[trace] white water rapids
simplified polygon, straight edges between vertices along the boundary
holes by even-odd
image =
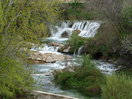
[[[78,21],[72,22],[66,21],[68,22],[62,22],[60,25],[60,26],[51,27],[50,29],[51,33],[52,36],[48,39],[55,40],[64,41],[69,39],[67,38],[62,38],[62,35],[64,32],[68,33],[69,37],[71,35],[74,30],[79,30],[80,32],[78,35],[85,38],[90,38],[94,37],[97,32],[97,30],[100,26],[100,22],[86,21]]]
[[[59,61],[54,63],[38,64],[32,64],[32,66],[35,70],[34,74],[33,75],[34,79],[37,81],[37,85],[39,85],[39,87],[38,89],[42,91],[48,91],[46,92],[61,94],[71,96],[82,99],[87,99],[86,97],[82,96],[78,93],[74,91],[69,91],[61,90],[57,85],[56,87],[52,81],[54,79],[53,72],[53,71],[58,69],[62,69],[68,66],[70,66],[77,63],[74,61],[77,59],[71,59],[73,60],[65,61]],[[59,25],[51,28],[51,37],[48,38],[48,40],[61,41],[59,42],[64,41],[69,39],[67,38],[63,38],[61,35],[65,32],[67,32],[69,36],[69,38],[74,30],[78,30],[81,32],[78,35],[85,38],[91,38],[95,36],[99,27],[100,27],[100,23],[99,22],[87,21],[78,21],[72,22],[66,21],[68,22],[63,22]],[[116,70],[113,64],[107,63],[100,60],[99,61],[95,60],[92,62],[95,62],[98,69],[100,69],[103,73],[108,74],[110,74]],[[50,53],[63,54],[58,52],[58,47],[54,46],[46,45],[47,44],[43,44],[40,46],[35,46],[30,50],[33,51],[37,51],[43,53]],[[80,47],[79,51],[81,49]]]

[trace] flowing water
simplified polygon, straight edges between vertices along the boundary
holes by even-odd
[[[58,41],[64,41],[69,39],[67,38],[63,38],[61,37],[64,32],[68,33],[69,37],[71,35],[74,30],[78,30],[80,31],[79,36],[86,38],[94,37],[97,32],[97,30],[100,26],[100,23],[102,22],[87,21],[78,21],[72,22],[66,21],[68,22],[63,22],[59,25],[54,27],[52,25],[50,29],[51,33],[51,37],[47,39]]]
[[[79,63],[76,63],[76,58],[72,58],[74,59],[63,61],[58,61],[54,63],[36,64],[32,64],[33,69],[35,70],[34,73],[35,74],[32,74],[33,77],[37,82],[38,89],[37,90],[45,91],[48,92],[53,93],[66,95],[82,99],[87,99],[87,97],[83,96],[77,92],[72,90],[61,90],[60,87],[55,85],[52,81],[54,79],[53,72],[55,70],[62,69],[68,66],[72,66],[74,64],[78,65],[77,64]],[[56,41],[62,42],[68,40],[68,38],[61,37],[64,32],[67,32],[69,37],[71,36],[72,32],[72,31],[77,30],[81,31],[80,32],[78,35],[85,38],[90,38],[94,37],[97,32],[97,31],[100,26],[100,22],[88,21],[78,21],[72,22],[66,21],[68,22],[61,22],[61,24],[57,26],[50,28],[51,32],[51,37],[47,38],[47,40]],[[98,69],[100,69],[103,73],[108,74],[110,74],[116,70],[114,65],[109,63],[104,62],[101,60],[93,60],[93,61],[96,65]],[[43,44],[40,46],[35,46],[30,50],[34,51],[38,51],[42,53],[50,53],[63,54],[58,52],[58,47],[54,46],[46,45],[47,44]],[[80,54],[82,48],[81,46],[77,54]]]

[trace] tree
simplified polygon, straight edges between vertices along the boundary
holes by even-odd
[[[14,47],[11,49],[15,50],[13,49],[19,50],[17,49],[24,45],[22,41],[30,41],[35,42],[38,38],[49,35],[48,34],[48,26],[56,20],[57,20],[60,11],[59,10],[57,6],[57,2],[55,1],[49,2],[42,0],[4,0],[0,1],[0,22],[1,20],[0,27],[0,34],[1,38],[0,39],[0,43],[2,46],[0,49],[1,54],[6,54],[2,52],[6,50],[5,49],[9,50],[8,54],[11,54],[12,50],[9,48]],[[17,44],[17,48],[16,46]]]
[[[13,99],[15,98],[16,94],[18,94],[22,93],[24,89],[30,89],[31,86],[32,88],[32,79],[30,76],[30,72],[28,68],[23,65],[23,58],[25,57],[22,57],[25,52],[22,48],[26,48],[29,46],[27,42],[37,42],[37,39],[41,37],[49,35],[48,34],[48,26],[52,23],[53,23],[58,19],[60,10],[59,10],[58,6],[58,2],[56,0],[50,2],[46,0],[0,0],[0,98],[9,99],[9,97],[13,97]]]
[[[112,23],[113,27],[117,33],[128,33],[129,30],[130,32],[130,26],[126,28],[126,24],[131,24],[130,22],[131,18],[130,17],[132,16],[131,13],[132,9],[131,11],[132,7],[132,1],[130,0],[87,0],[86,5],[86,9],[95,13],[96,16],[100,18],[97,19],[101,19],[106,20]],[[129,12],[129,14],[127,13],[125,12]]]

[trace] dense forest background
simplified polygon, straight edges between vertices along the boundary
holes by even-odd
[[[25,67],[27,56],[28,48],[30,48],[32,44],[29,43],[32,42],[38,43],[38,38],[49,35],[48,34],[48,26],[49,22],[54,24],[55,20],[57,20],[59,15],[59,8],[56,1],[52,2],[48,2],[43,0],[0,0],[0,98],[3,99],[13,97],[13,99],[18,95],[24,92],[22,91],[31,89],[33,84],[33,80],[30,75],[31,71],[26,67]]]

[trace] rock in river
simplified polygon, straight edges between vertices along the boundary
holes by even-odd
[[[33,61],[31,62],[38,62],[43,63],[41,62],[46,63],[50,63],[58,61],[62,61],[71,59],[72,57],[68,55],[64,55],[60,53],[44,53],[33,51],[30,53],[30,55],[29,59]]]

